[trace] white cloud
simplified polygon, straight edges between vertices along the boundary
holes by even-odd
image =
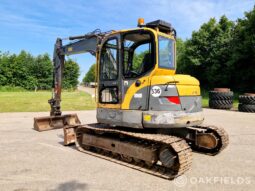
[[[203,23],[208,21],[211,17],[215,17],[217,20],[221,15],[226,15],[229,19],[234,20],[238,18],[243,17],[243,13],[252,9],[255,3],[254,0],[218,0],[174,0],[170,1],[166,0],[153,0],[149,1],[143,1],[143,4],[140,0],[141,13],[144,13],[144,17],[148,20],[156,19],[161,18],[173,23],[173,24],[180,34],[185,37],[189,37],[192,31],[198,29]]]

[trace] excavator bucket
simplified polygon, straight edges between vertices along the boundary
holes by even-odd
[[[78,114],[68,114],[64,115],[56,116],[51,116],[34,118],[34,129],[41,132],[42,131],[43,131],[62,128],[67,127],[74,127],[80,125],[81,123],[77,115]]]

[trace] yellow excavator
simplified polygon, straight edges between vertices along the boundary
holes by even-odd
[[[186,172],[191,167],[192,159],[192,150],[198,152],[211,155],[216,155],[228,145],[228,136],[224,129],[214,126],[201,125],[204,119],[202,112],[200,89],[198,80],[188,75],[176,75],[176,32],[170,23],[160,20],[153,21],[145,24],[141,17],[138,21],[138,27],[134,29],[115,31],[102,32],[98,30],[79,36],[75,36],[64,39],[57,38],[55,46],[53,61],[54,65],[52,98],[49,102],[51,108],[50,117],[34,118],[34,128],[39,131],[61,128],[64,128],[64,145],[75,143],[78,150],[102,158],[151,174],[168,179],[172,179]],[[97,84],[96,92],[97,112],[97,123],[91,124],[82,124],[76,114],[62,115],[60,104],[61,100],[61,88],[65,55],[69,55],[88,52],[96,57],[96,78]],[[63,40],[71,41],[63,46]]]

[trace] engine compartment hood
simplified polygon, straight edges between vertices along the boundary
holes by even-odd
[[[157,76],[153,76],[151,80],[151,85],[162,84],[167,84],[165,83],[173,84],[171,83],[178,85],[184,85],[199,86],[200,84],[198,80],[196,78],[189,75],[184,75],[178,74],[176,75],[167,75],[161,76],[163,75]]]
[[[176,84],[185,85],[190,85],[199,86],[200,84],[198,80],[196,78],[189,75],[184,75],[176,74],[178,75],[174,75],[173,77],[176,82]]]

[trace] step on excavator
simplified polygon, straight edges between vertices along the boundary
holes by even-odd
[[[210,125],[202,125],[204,119],[202,111],[199,81],[189,75],[182,75],[176,74],[176,31],[171,24],[161,20],[145,23],[141,17],[138,21],[138,27],[134,29],[115,31],[102,32],[98,30],[79,36],[74,36],[64,39],[57,38],[55,45],[53,59],[54,68],[53,75],[53,88],[52,99],[48,100],[51,107],[50,116],[34,118],[34,129],[40,131],[63,128],[64,132],[64,145],[75,143],[79,151],[111,161],[147,173],[167,179],[172,179],[183,174],[191,168],[192,158],[192,151],[198,152],[210,155],[216,155],[228,145],[228,135],[224,129]],[[91,124],[81,124],[77,114],[62,115],[60,103],[61,99],[61,89],[65,56],[80,53],[90,53],[96,57],[96,80],[97,84],[95,97],[97,105],[96,113],[97,123]],[[63,40],[70,40],[67,44],[63,45]]]

